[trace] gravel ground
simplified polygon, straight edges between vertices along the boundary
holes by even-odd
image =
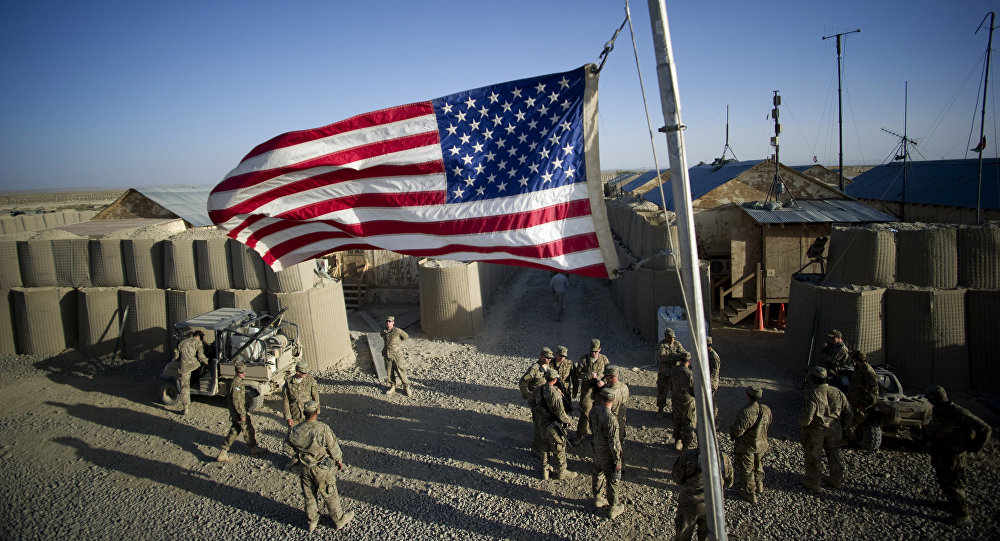
[[[337,481],[345,508],[358,512],[348,529],[337,533],[325,517],[316,537],[353,539],[662,539],[672,537],[677,488],[668,475],[677,453],[666,446],[668,421],[655,415],[655,372],[649,368],[654,347],[623,323],[604,282],[574,277],[564,321],[548,318],[547,273],[522,269],[506,284],[487,314],[487,330],[474,340],[448,341],[430,339],[412,325],[406,349],[415,396],[384,395],[363,354],[360,368],[319,374],[323,405],[321,417],[340,437],[347,467]],[[155,403],[159,366],[127,361],[111,366],[82,359],[71,351],[54,357],[0,356],[0,510],[0,539],[47,539],[308,538],[297,478],[280,468],[288,460],[279,453],[285,430],[278,401],[272,400],[254,417],[260,442],[270,452],[250,458],[242,441],[233,446],[234,463],[222,465],[213,460],[229,426],[223,398],[197,398],[185,419]],[[795,419],[800,403],[797,379],[774,368],[784,349],[781,333],[717,327],[712,336],[723,361],[719,425],[727,428],[744,402],[743,388],[751,382],[765,386],[764,402],[773,408],[772,451],[765,460],[767,492],[754,507],[727,490],[725,508],[731,539],[985,539],[1000,536],[994,488],[1000,486],[1000,463],[995,440],[971,462],[970,498],[976,521],[970,528],[952,528],[932,503],[941,499],[927,455],[910,442],[892,441],[879,453],[845,449],[847,472],[844,489],[813,495],[799,486],[803,463]],[[530,447],[530,417],[515,382],[542,346],[566,345],[577,359],[592,337],[600,337],[611,361],[628,369],[622,376],[632,391],[623,475],[625,513],[613,523],[592,506],[589,474],[567,481],[540,481]],[[993,397],[955,393],[955,398],[996,426],[998,418],[985,402]],[[587,457],[579,454],[570,457],[571,470],[590,472]],[[380,317],[394,308],[370,306],[369,311]],[[733,447],[727,435],[719,443],[728,453]]]

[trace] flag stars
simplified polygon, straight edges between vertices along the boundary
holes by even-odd
[[[537,141],[532,141],[532,142],[528,144],[529,149],[532,151],[534,151],[538,144]]]
[[[458,137],[461,140],[462,144],[467,144],[470,142],[471,136],[467,134],[464,134]]]
[[[538,124],[539,123],[535,120],[533,119],[527,123],[530,130],[535,130]]]
[[[454,197],[458,199],[462,198],[464,191],[461,187],[456,187],[454,191],[453,190]]]
[[[549,117],[549,120],[550,124],[554,125],[558,122],[559,118],[558,114],[554,113]]]
[[[528,178],[522,175],[520,179],[518,179],[518,182],[523,186],[521,187],[526,187],[528,183]]]
[[[518,159],[519,165],[523,165],[525,162],[527,158],[527,155],[525,154],[518,157]]]
[[[512,146],[512,147],[508,149],[508,153],[512,158],[516,158],[517,152],[517,147]]]
[[[492,139],[493,132],[494,131],[487,129],[482,132],[483,137],[486,139]]]
[[[464,122],[466,117],[467,116],[465,112],[459,112],[455,115],[459,122]]]
[[[496,144],[497,148],[504,148],[506,143],[506,140],[503,138],[501,138],[497,140]]]
[[[493,122],[495,126],[498,125],[502,124],[502,117],[498,115],[495,115],[492,119]]]
[[[540,116],[543,116],[547,114],[548,110],[547,106],[543,104],[541,104],[538,109]]]
[[[471,177],[468,177],[464,179],[466,185],[470,187],[474,185],[475,181],[475,179]]]
[[[481,153],[483,149],[484,145],[480,142],[476,142],[472,147],[475,152],[477,153]],[[572,150],[572,147],[570,147],[570,150]]]
[[[461,176],[463,169],[460,167],[456,165],[452,170],[453,174],[456,176]]]
[[[474,168],[475,171],[477,176],[482,174],[485,170],[485,166],[484,165],[480,163]]]
[[[461,149],[457,146],[453,146],[447,150],[451,151],[451,155],[458,155]]]
[[[508,102],[505,99],[505,102],[500,106],[503,108],[504,112],[510,112],[512,104]]]
[[[496,178],[496,174],[491,174],[487,176],[487,181],[488,183],[492,183],[494,182]]]
[[[561,88],[565,89],[569,87],[569,81],[564,75],[563,77],[558,83],[560,84]]]
[[[497,103],[499,96],[499,95],[494,92],[487,96],[491,103]]]
[[[559,142],[559,137],[553,133],[548,139],[553,145],[557,145]]]
[[[473,130],[478,130],[480,125],[480,123],[478,120],[474,120],[469,123],[470,128]]]
[[[574,149],[574,146],[570,145],[567,142],[566,146],[562,147],[562,149],[566,155],[568,155],[572,153]]]
[[[508,134],[513,134],[513,133],[516,128],[511,124],[509,124],[504,128]]]
[[[516,117],[518,121],[524,121],[525,119],[525,113],[520,110],[519,110],[515,113],[515,117]]]
[[[571,129],[572,125],[569,121],[565,121],[559,126],[564,130],[562,131],[567,131]]]
[[[468,109],[473,109],[475,104],[475,100],[470,96],[465,102],[466,105]]]
[[[550,103],[554,103],[558,101],[559,97],[559,95],[557,92],[553,91],[552,93],[548,95],[549,100],[550,98]]]
[[[547,183],[551,181],[553,176],[551,173],[546,172],[545,174],[541,175],[541,176],[543,180],[543,184]]]
[[[529,164],[529,168],[532,173],[537,173],[539,166],[539,164],[534,163],[530,165]]]
[[[467,155],[462,156],[461,160],[467,165],[471,164],[474,158],[470,156],[466,154]]]
[[[450,114],[452,111],[452,105],[448,103],[445,103],[441,108],[442,112],[446,114]]]
[[[563,160],[559,159],[560,158],[557,158],[553,159],[552,164],[555,169],[560,169],[562,168]]]
[[[545,87],[546,85],[540,82],[539,83],[535,88],[539,94],[540,94],[544,93]]]
[[[520,98],[522,95],[522,90],[517,88],[514,88],[512,91],[513,96],[516,98]]]
[[[540,156],[542,159],[546,159],[549,157],[550,151],[549,149],[545,148],[544,148],[539,152]]]
[[[483,107],[482,105],[478,111],[479,112],[481,117],[485,117],[488,116],[489,112],[488,108],[484,105]]]
[[[567,100],[563,100],[560,104],[564,111],[569,109],[571,105],[571,103]]]
[[[507,184],[504,182],[497,184],[497,190],[500,192],[505,191]]]
[[[522,134],[518,136],[518,141],[523,144],[526,143],[527,139],[527,134],[523,133]]]
[[[527,107],[533,107],[536,101],[536,99],[530,97],[526,99],[526,103],[525,101]]]
[[[575,168],[570,168],[565,170],[564,174],[566,178],[573,178],[573,177],[575,173]]]
[[[479,187],[476,191],[477,195],[482,196],[486,195],[485,194],[485,187]]]
[[[507,162],[506,160],[500,160],[502,161],[498,162],[498,169],[499,171],[503,171],[505,168],[506,170]]]
[[[490,162],[494,161],[495,157],[495,154],[491,151],[484,155],[486,162]]]
[[[456,135],[457,127],[452,124],[449,124],[449,125],[446,129],[450,136],[451,135]]]

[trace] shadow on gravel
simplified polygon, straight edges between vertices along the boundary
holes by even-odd
[[[218,434],[207,432],[179,422],[123,408],[108,408],[85,404],[68,404],[47,400],[46,404],[63,409],[69,414],[80,419],[110,428],[138,434],[144,434],[168,439],[202,461],[215,460],[198,449],[197,442],[214,447],[222,440]]]
[[[414,390],[426,389],[464,399],[476,401],[482,401],[501,406],[510,404],[524,406],[525,402],[520,396],[517,386],[509,387],[492,386],[460,381],[449,381],[434,379],[426,379],[410,378],[411,382],[416,384]]]
[[[403,487],[393,487],[389,490],[346,480],[338,480],[338,488],[343,496],[365,502],[372,506],[401,514],[420,522],[426,522],[433,517],[438,517],[446,523],[435,522],[436,526],[457,530],[463,530],[478,536],[487,535],[491,537],[511,539],[571,539],[568,537],[555,535],[550,532],[543,534],[536,530],[529,530],[509,521],[484,518],[470,514],[439,500],[448,496],[433,496]],[[481,510],[499,515],[498,510]],[[559,504],[565,503],[560,499]]]
[[[138,403],[149,404],[155,397],[156,377],[162,369],[162,363],[131,361],[104,361],[87,358],[75,350],[67,350],[59,354],[34,363],[35,368],[46,373],[46,377],[55,383],[68,385],[86,392],[96,392],[118,397]],[[136,382],[146,382],[149,384],[138,384],[122,385],[121,381],[112,378],[130,379]]]
[[[907,516],[913,516],[933,521],[940,521],[945,517],[934,506],[937,500],[907,496],[899,493],[888,493],[861,486],[855,485],[847,489],[856,497],[864,502],[864,507],[870,510],[880,510],[886,513]],[[921,510],[914,512],[914,508]]]
[[[301,524],[301,510],[248,491],[220,483],[207,478],[207,474],[191,470],[166,462],[151,460],[113,450],[94,447],[81,439],[70,437],[57,437],[52,441],[75,449],[78,456],[82,459],[101,468],[118,471],[127,475],[175,487],[188,492],[196,497],[213,499],[224,505],[243,510],[289,525],[297,526]]]

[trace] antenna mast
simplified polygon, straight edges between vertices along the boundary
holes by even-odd
[[[905,221],[905,206],[907,202],[907,164],[909,156],[909,152],[908,148],[910,145],[917,146],[917,141],[907,136],[908,102],[908,82],[904,82],[904,129],[902,135],[882,127],[881,130],[899,139],[900,141],[899,146],[901,153],[894,156],[894,161],[899,160],[903,160],[903,179],[902,202],[900,216],[903,221]]]
[[[727,111],[726,132],[725,145],[720,158],[719,163],[719,168],[725,164],[725,160],[726,150],[729,150],[730,153],[736,161],[739,161],[738,158],[729,143],[729,106],[727,103]]]
[[[773,107],[770,115],[774,122],[774,135],[769,142],[775,149],[774,159],[775,171],[773,181],[765,200],[766,203],[772,200],[772,194],[774,202],[779,202],[780,193],[788,192],[789,198],[793,205],[797,206],[794,197],[787,188],[780,176],[779,145],[779,136],[782,130],[779,120],[779,108],[781,104],[781,97],[776,89],[773,96]]]
[[[992,11],[987,14],[990,18],[990,32],[988,40],[984,81],[983,98],[981,116],[981,124],[979,144],[973,150],[978,149],[979,157],[979,177],[977,195],[977,223],[983,223],[981,202],[982,192],[982,175],[983,153],[986,147],[984,132],[985,112],[987,101],[987,93],[989,77],[989,72],[991,60],[992,34],[995,27],[995,12]],[[984,16],[976,33],[981,29],[986,17]]]
[[[836,38],[837,63],[838,85],[838,115],[839,137],[839,188],[842,193],[845,188],[843,173],[843,150],[842,115],[842,79],[841,74],[842,56],[841,37],[853,33],[860,33],[860,28],[852,31],[839,33],[833,35],[825,36],[821,39],[825,40],[829,38]]]

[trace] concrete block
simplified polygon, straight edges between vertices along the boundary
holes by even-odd
[[[980,226],[964,227],[957,229],[958,271],[958,283],[960,287],[984,290],[1000,290],[1000,228],[994,224]]]
[[[422,329],[427,335],[444,338],[460,338],[473,336],[484,328],[482,295],[479,282],[479,273],[473,265],[456,261],[424,259],[419,262],[419,279],[421,322]]]
[[[126,308],[128,312],[124,320],[124,337],[125,359],[155,362],[165,362],[169,355],[168,348],[169,340],[167,326],[167,317],[165,301],[165,291],[161,289],[122,288],[119,293],[119,308],[124,315]]]
[[[163,271],[163,241],[152,239],[123,239],[122,244],[122,251],[125,268],[126,283],[130,286],[143,289],[162,289],[164,284]]]
[[[217,304],[219,308],[231,308],[248,309],[258,313],[269,310],[268,297],[265,291],[259,290],[246,290],[231,289],[217,291]]]
[[[347,324],[346,307],[340,282],[325,281],[321,285],[307,291],[288,293],[268,293],[268,300],[271,313],[275,313],[282,308],[288,308],[283,317],[285,321],[295,323],[299,326],[300,338],[303,348],[303,358],[319,371],[337,367],[352,366],[356,363],[356,357],[352,347]]]
[[[23,285],[18,254],[17,242],[13,241],[2,241],[0,244],[0,289],[6,290]]]
[[[126,286],[125,268],[122,249],[122,241],[118,239],[93,239],[89,241],[91,282],[94,287],[121,287]]]
[[[904,386],[919,389],[932,384],[938,384],[950,388],[962,388],[970,385],[969,362],[965,323],[965,289],[940,290],[934,289],[893,287],[885,291],[885,339],[886,361],[897,370],[897,374]]]
[[[59,287],[91,287],[92,283],[90,270],[89,239],[85,238],[78,238],[74,239],[56,239],[51,241],[57,281]]]
[[[51,240],[29,240],[17,242],[19,263],[21,274],[21,279],[25,287],[54,287],[58,286],[55,261],[53,253]]]
[[[14,328],[14,321],[11,289],[0,289],[0,355],[13,355],[17,353],[16,340],[16,336]]]
[[[314,260],[310,260],[286,268],[278,272],[273,271],[268,267],[266,268],[267,282],[267,289],[272,292],[284,293],[302,291],[310,289],[319,279],[314,270],[316,265]]]
[[[897,233],[897,264],[896,281],[921,287],[944,289],[956,288],[958,281],[958,264],[956,230],[947,226],[928,226],[924,227],[900,228]]]
[[[79,349],[85,356],[95,359],[110,359],[114,353],[114,349],[119,336],[119,322],[120,318],[119,305],[119,288],[82,288],[78,290],[79,334]]]
[[[76,345],[78,336],[76,291],[71,288],[14,288],[11,293],[17,341],[18,353],[30,355],[54,354]]]
[[[166,288],[178,290],[193,290],[198,289],[198,275],[196,265],[195,251],[193,239],[166,239],[163,246],[164,254],[164,284]]]
[[[227,244],[230,239],[224,238],[215,238],[213,239],[199,239],[194,241],[196,260],[198,289],[233,289],[232,274]]]
[[[267,289],[267,267],[263,260],[258,253],[244,244],[236,241],[232,241],[227,244],[232,269],[233,289]]]
[[[975,388],[995,393],[1000,391],[1000,291],[970,290],[966,294],[966,333],[969,352],[970,374],[971,383]]]

